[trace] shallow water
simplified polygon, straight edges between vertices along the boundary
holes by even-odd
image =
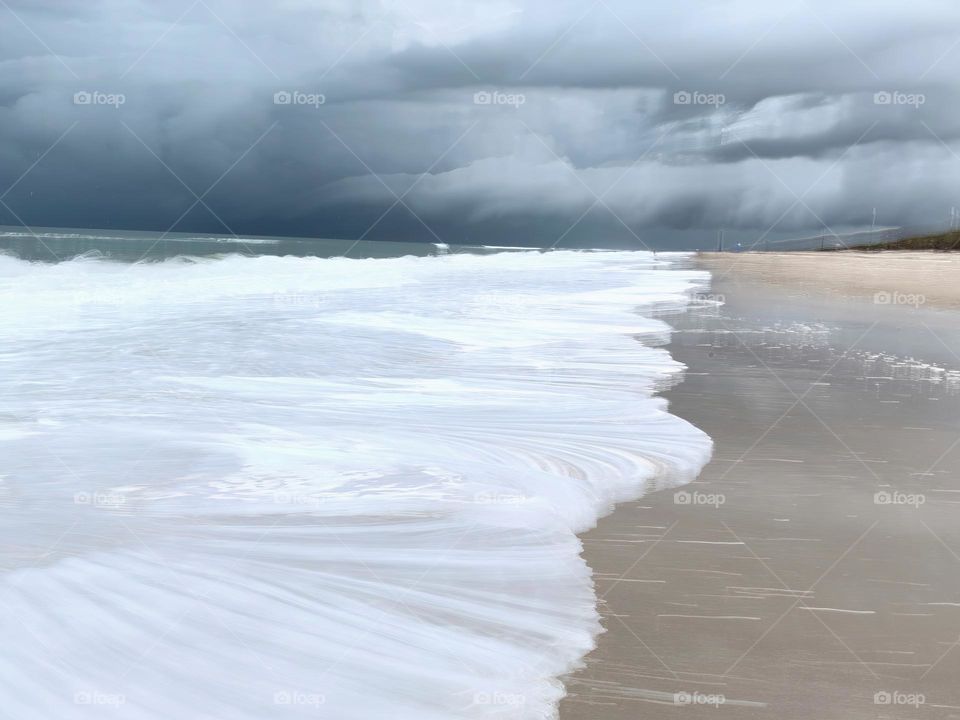
[[[675,267],[676,257],[634,253],[553,252],[378,259],[242,256],[129,264],[86,258],[48,265],[0,255],[0,628],[0,706],[9,718],[89,718],[109,711],[121,718],[396,718],[551,717],[563,689],[556,679],[592,648],[598,625],[593,585],[576,536],[619,501],[638,496],[652,483],[682,483],[695,475],[711,453],[708,436],[672,415],[654,393],[678,379],[683,368],[662,349],[670,327],[648,316],[654,308],[682,308],[707,274]]]

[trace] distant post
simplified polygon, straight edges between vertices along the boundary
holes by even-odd
[[[718,237],[717,252],[723,252],[723,230],[718,230]]]

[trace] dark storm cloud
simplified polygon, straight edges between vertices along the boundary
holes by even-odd
[[[951,216],[960,177],[960,8],[954,2],[872,3],[803,0],[791,5],[754,0],[654,2],[506,2],[368,2],[288,0],[274,4],[223,1],[72,4],[10,0],[0,11],[0,167],[0,223],[68,226],[149,228],[218,232],[520,243],[699,244],[721,227],[749,236],[822,233],[878,222],[887,225],[936,225]]]

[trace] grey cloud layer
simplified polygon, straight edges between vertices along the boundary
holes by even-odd
[[[698,245],[721,227],[750,238],[840,231],[876,222],[910,226],[943,224],[956,206],[960,163],[960,5],[932,0],[905,3],[798,1],[564,2],[334,2],[105,2],[66,9],[59,3],[19,0],[0,10],[0,192],[16,182],[0,204],[0,223],[169,229],[222,232],[515,243]],[[323,93],[319,104],[274,104],[275,92]],[[75,92],[103,93],[88,104],[75,104]],[[110,94],[123,96],[120,107],[108,103]]]

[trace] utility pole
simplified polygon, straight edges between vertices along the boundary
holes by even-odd
[[[723,238],[724,232],[722,229],[718,231],[718,239],[717,252],[723,252]]]

